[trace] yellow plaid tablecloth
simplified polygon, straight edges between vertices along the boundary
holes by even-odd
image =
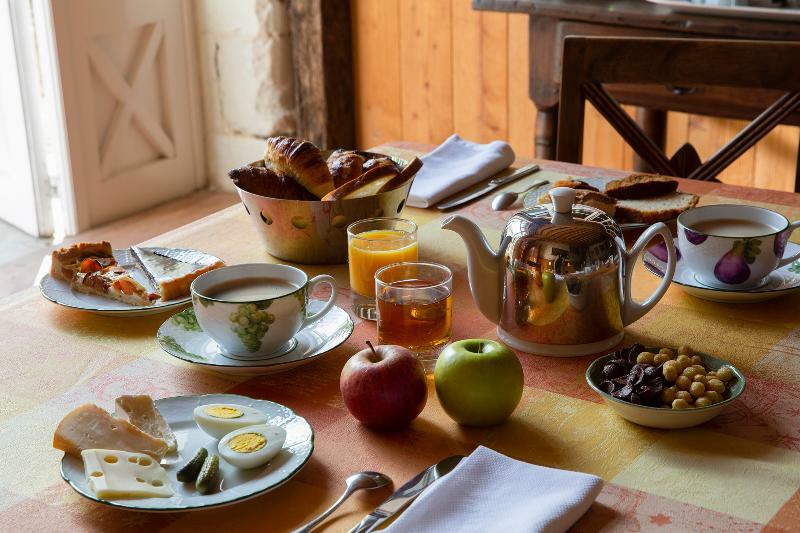
[[[800,531],[800,294],[758,304],[727,305],[697,300],[673,286],[653,311],[627,329],[625,344],[636,341],[651,345],[688,345],[734,362],[747,375],[748,385],[742,399],[713,421],[693,430],[667,431],[638,427],[614,415],[586,386],[583,375],[591,357],[560,359],[521,354],[526,383],[523,399],[511,419],[501,426],[483,429],[458,427],[441,409],[431,385],[428,407],[408,429],[385,434],[360,426],[344,409],[337,380],[345,360],[375,337],[375,324],[359,321],[350,340],[315,363],[282,374],[252,378],[227,377],[181,362],[160,350],[154,334],[168,315],[138,318],[110,318],[53,306],[32,288],[0,301],[0,531],[138,530],[143,531],[283,531],[303,523],[328,506],[340,492],[347,474],[364,469],[386,472],[399,485],[425,467],[451,454],[468,454],[480,443],[515,458],[546,466],[588,472],[602,477],[607,484],[590,510],[574,527],[574,531],[758,531]],[[60,452],[51,448],[52,433],[61,416],[80,403],[91,402],[110,408],[117,395],[143,393],[158,397],[226,391],[283,403],[307,419],[314,428],[316,448],[307,466],[290,483],[262,496],[233,506],[191,513],[150,514],[116,510],[81,498],[59,476]],[[438,211],[407,209],[404,214],[419,223],[420,257],[449,265],[455,272],[453,338],[496,337],[494,326],[481,316],[471,300],[465,270],[465,249],[456,234],[438,229],[442,216]],[[234,206],[152,240],[150,244],[196,248],[223,258],[230,264],[273,260],[261,248],[241,206]],[[800,195],[684,181],[681,189],[702,194],[701,203],[752,203],[774,209],[793,219],[800,218]],[[324,524],[331,531],[347,530],[391,492],[357,493]],[[510,212],[492,212],[490,195],[460,211],[475,219],[495,242]],[[526,180],[563,175],[618,177],[620,172],[542,161],[545,171]],[[311,274],[332,273],[340,284],[339,305],[349,309],[347,265],[303,267]],[[635,274],[634,295],[641,300],[655,288],[657,280],[640,266]],[[508,188],[522,191],[524,182]]]

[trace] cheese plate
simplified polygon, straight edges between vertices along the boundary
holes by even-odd
[[[285,483],[301,470],[311,456],[314,446],[314,433],[307,421],[285,406],[265,400],[260,400],[234,394],[208,394],[210,395],[172,397],[155,400],[155,404],[174,433],[178,443],[177,452],[166,455],[160,464],[167,470],[167,479],[174,494],[169,497],[114,499],[103,499],[96,496],[88,484],[82,460],[72,455],[65,455],[61,462],[61,476],[79,494],[91,500],[114,507],[151,512],[165,512],[188,511],[228,505],[249,499],[269,491]],[[250,469],[239,469],[223,460],[219,462],[220,473],[215,484],[216,490],[209,494],[200,494],[193,483],[182,483],[177,480],[176,475],[181,466],[191,459],[202,446],[212,454],[219,454],[217,440],[202,431],[193,418],[195,407],[212,404],[230,404],[250,407],[262,413],[269,424],[282,427],[286,432],[286,439],[280,452],[266,465]]]

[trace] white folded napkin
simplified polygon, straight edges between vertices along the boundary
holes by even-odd
[[[487,144],[479,144],[467,141],[454,134],[433,151],[421,157],[424,164],[414,179],[407,202],[411,207],[429,207],[443,199],[483,180],[510,166],[516,157],[508,142],[494,141]]]
[[[563,532],[576,522],[592,504],[602,488],[603,479],[587,474],[538,466],[516,460],[481,446],[465,459],[450,473],[435,483],[412,504],[386,531],[397,532],[428,531],[473,532],[505,531],[512,532]]]

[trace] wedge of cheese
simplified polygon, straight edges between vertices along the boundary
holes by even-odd
[[[104,499],[148,498],[152,497],[169,497],[174,494],[169,481],[166,470],[146,454],[104,449],[89,449],[81,451],[81,456],[83,460],[87,484],[97,497]]]
[[[117,398],[115,404],[115,417],[126,420],[149,435],[164,440],[168,448],[168,452],[174,452],[177,448],[176,438],[170,427],[157,408],[149,395],[125,395]]]
[[[149,435],[127,421],[112,417],[108,412],[93,404],[85,404],[78,407],[66,415],[61,421],[54,434],[53,443],[54,447],[74,456],[79,456],[83,450],[92,449],[106,449],[119,450],[143,453],[159,460],[167,453],[167,443],[163,440]]]

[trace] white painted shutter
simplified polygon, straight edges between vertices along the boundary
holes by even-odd
[[[53,22],[61,82],[77,229],[82,230],[147,208],[190,192],[204,185],[206,177],[202,148],[202,130],[195,59],[191,5],[188,0],[52,0]]]

